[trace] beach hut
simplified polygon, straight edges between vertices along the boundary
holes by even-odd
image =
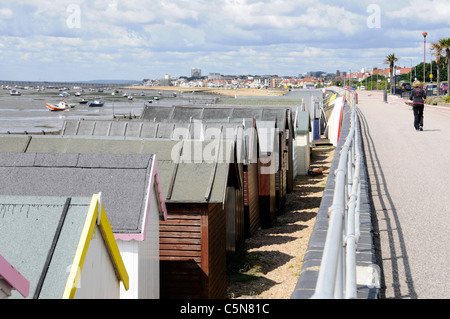
[[[256,125],[256,120],[244,119],[239,122],[212,122],[192,119],[189,113],[178,114],[177,120],[172,119],[163,121],[137,121],[75,120],[66,120],[60,135],[69,136],[112,136],[110,132],[115,132],[115,136],[175,139],[174,140],[184,139],[207,140],[222,138],[235,142],[235,146],[238,166],[240,174],[240,179],[244,187],[237,190],[236,199],[236,248],[243,243],[244,238],[250,236],[260,227],[257,167],[258,147]],[[121,129],[109,130],[115,126],[120,126]],[[228,251],[234,252],[235,248],[229,247]]]
[[[236,206],[235,233],[236,237],[235,242],[236,244],[232,253],[234,254],[237,249],[243,244],[246,237],[246,232],[249,226],[246,223],[246,219],[248,223],[248,206],[245,202],[245,193],[247,186],[245,181],[245,173],[247,166],[247,156],[245,134],[245,129],[243,124],[229,123],[204,123],[202,128],[204,141],[213,141],[217,139],[223,139],[232,143],[235,150],[235,164],[238,172],[239,184],[243,187],[236,188]],[[229,227],[233,227],[231,224]]]
[[[57,153],[67,148],[65,144],[57,148],[57,143],[45,142],[54,141],[65,142],[60,138],[41,140],[33,137],[35,143],[25,140],[29,153],[1,153],[0,170],[2,177],[0,184],[0,195],[29,196],[87,196],[86,194],[102,191],[102,203],[108,212],[108,216],[116,240],[128,270],[131,285],[129,290],[121,284],[120,298],[136,298],[155,299],[159,298],[159,220],[166,218],[167,213],[159,184],[156,156],[149,154],[99,154]],[[89,145],[77,144],[80,152],[89,151]],[[39,150],[47,152],[49,147],[55,153],[35,153]]]
[[[220,147],[219,156],[212,161],[198,163],[186,161],[185,153],[181,150],[180,161],[164,161],[160,166],[161,177],[168,211],[168,220],[160,223],[162,227],[161,242],[161,295],[165,298],[185,298],[189,299],[202,298],[224,298],[226,294],[226,271],[227,255],[233,252],[236,245],[236,230],[232,228],[236,223],[236,200],[237,189],[242,187],[240,183],[238,169],[234,161],[223,155],[229,152],[233,144],[228,142],[216,141],[214,147]],[[191,145],[186,141],[181,141],[180,147],[189,149]]]
[[[155,155],[150,154],[148,158],[148,165],[145,175],[147,186],[144,193],[140,192],[138,187],[135,199],[144,196],[144,201],[141,210],[130,210],[118,215],[120,219],[113,230],[116,239],[125,264],[130,275],[130,289],[126,290],[121,284],[121,299],[160,299],[160,293],[159,236],[160,236],[159,221],[167,219],[167,212],[160,184],[157,163]],[[139,221],[136,229],[132,228],[125,229],[119,225],[124,225],[130,219]],[[124,187],[132,187],[133,181],[126,179],[122,181]],[[132,200],[129,196],[125,201]]]
[[[28,298],[30,282],[19,272],[0,254],[0,299],[5,299],[11,296],[12,289],[18,291],[24,298]]]
[[[270,165],[276,165],[275,179],[276,205],[277,210],[281,210],[284,205],[286,200],[287,188],[288,184],[287,175],[289,159],[289,149],[290,141],[289,136],[291,136],[287,115],[288,109],[282,108],[264,107],[266,106],[254,107],[247,107],[227,105],[221,105],[217,107],[210,107],[207,113],[205,108],[204,115],[204,120],[207,122],[211,120],[208,116],[212,113],[218,113],[219,109],[223,113],[229,111],[228,115],[229,121],[236,122],[240,122],[244,119],[250,119],[254,118],[260,122],[273,121],[275,124],[275,131],[278,141],[271,146],[277,148],[272,150],[272,152],[277,158]],[[291,177],[291,182],[294,180]]]
[[[238,163],[243,176],[242,180],[243,184],[244,223],[245,235],[246,239],[252,236],[260,226],[259,190],[258,166],[259,144],[255,118],[251,119],[243,119],[242,124],[239,122],[221,122],[217,123],[209,122],[204,122],[204,134],[206,138],[212,134],[208,131],[211,129],[223,128],[227,133],[225,136],[230,139],[236,139],[236,151]]]
[[[165,138],[169,139],[192,138],[201,138],[201,131],[194,130],[195,126],[195,122],[171,122],[128,120],[66,120],[61,131],[61,135],[70,136],[98,136],[149,138]]]
[[[279,157],[277,152],[279,139],[276,128],[277,123],[273,121],[256,121],[259,143],[258,168],[259,192],[259,202],[260,210],[261,226],[265,228],[270,227],[276,219],[277,200],[276,193],[276,174],[278,170],[279,161]]]
[[[30,282],[30,293],[28,298],[39,299],[80,299],[93,298],[100,299],[119,298],[121,281],[127,290],[129,284],[127,272],[116,243],[106,214],[103,208],[99,194],[95,194],[91,197],[51,197],[19,196],[0,196],[0,245],[3,257],[8,259]],[[14,290],[10,298],[25,298]]]
[[[295,133],[296,135],[294,149],[294,154],[296,170],[297,175],[307,175],[310,167],[311,145],[310,141],[311,129],[311,124],[309,112],[305,111],[299,110],[296,115],[295,128]]]
[[[291,107],[272,106],[258,105],[259,106],[226,105],[193,106],[175,106],[171,107],[172,111],[168,111],[166,107],[159,107],[145,109],[140,119],[151,121],[155,119],[162,121],[176,121],[181,122],[194,119],[200,120],[204,122],[242,122],[243,119],[249,119],[254,118],[260,121],[276,121],[278,137],[277,150],[278,159],[276,161],[278,168],[276,172],[276,191],[277,209],[281,210],[285,203],[287,192],[292,190],[294,181],[293,160],[293,140],[295,136],[291,113]]]
[[[173,149],[177,147],[177,142],[167,140],[170,139],[177,141],[181,139],[196,140],[200,142],[193,144],[196,148],[206,146],[212,141],[216,139],[224,139],[234,144],[233,149],[234,155],[240,158],[232,159],[238,170],[238,177],[240,181],[240,185],[243,185],[243,169],[244,155],[243,126],[240,127],[235,124],[217,125],[210,124],[207,126],[196,120],[192,120],[190,123],[169,121],[163,122],[140,122],[145,125],[150,124],[154,125],[158,128],[166,127],[165,134],[154,134],[152,139],[148,139],[143,150],[145,153],[156,152],[161,160],[173,160],[174,156]],[[243,187],[239,187],[235,189],[237,194],[229,195],[234,197],[235,208],[232,210],[230,205],[226,205],[229,211],[227,215],[227,234],[230,238],[227,239],[227,251],[229,255],[233,255],[238,247],[244,242],[245,238]],[[69,137],[73,134],[78,137],[87,136],[89,135],[76,135],[82,131],[71,129],[74,127],[95,127],[116,125],[119,121],[66,121],[65,128],[62,133],[64,136]],[[196,150],[192,153],[194,161],[202,161],[202,150]],[[116,135],[116,137],[124,137],[125,130],[120,130],[121,133]],[[132,124],[123,122],[128,125],[120,125],[125,126]],[[125,145],[124,149],[129,149]],[[88,122],[96,122],[92,123],[85,124]],[[88,129],[89,134],[92,130]]]
[[[236,219],[235,200],[236,189],[241,187],[234,151],[234,143],[225,140],[209,141],[178,141],[159,139],[141,139],[118,137],[105,138],[76,136],[34,136],[30,139],[15,139],[17,152],[50,152],[96,154],[100,152],[105,155],[109,153],[124,154],[157,154],[159,179],[167,210],[167,220],[160,220],[160,272],[161,298],[223,298],[226,294],[226,281],[227,247],[232,247],[236,243],[226,241],[235,238],[235,234],[227,236],[227,232],[236,231],[227,227],[227,220]]]
[[[266,121],[272,120],[277,122],[277,128],[279,132],[279,159],[280,163],[279,170],[279,178],[280,180],[278,184],[280,206],[283,207],[286,200],[286,194],[292,191],[294,187],[293,155],[293,145],[295,138],[295,133],[293,125],[292,114],[291,108],[278,106],[278,107],[267,107],[264,108],[261,120]]]
[[[247,237],[251,237],[261,226],[261,218],[259,196],[259,173],[258,175],[259,141],[255,117],[250,120],[245,120],[244,129],[245,152],[244,173],[244,212],[246,229],[245,229]]]

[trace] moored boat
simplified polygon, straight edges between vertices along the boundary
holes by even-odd
[[[50,111],[62,111],[70,109],[70,107],[68,103],[66,102],[61,102],[57,104],[51,104],[47,103],[46,106]]]
[[[103,101],[96,100],[92,102],[88,102],[87,104],[91,107],[101,107],[105,104],[104,103]]]
[[[21,96],[21,92],[13,89],[11,90],[10,91],[10,95],[13,96]]]
[[[88,102],[88,100],[87,100],[83,98],[83,100],[82,98],[79,102],[79,104],[87,104]]]

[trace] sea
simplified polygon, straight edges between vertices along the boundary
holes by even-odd
[[[0,90],[0,134],[18,134],[25,133],[34,134],[38,133],[53,134],[58,134],[64,125],[65,120],[94,119],[102,119],[106,120],[121,117],[128,117],[139,118],[146,105],[169,105],[176,104],[177,95],[175,91],[168,91],[142,90],[131,88],[82,88],[69,88],[21,87],[17,87],[10,85],[1,85]],[[62,101],[68,103],[72,108],[62,111],[50,111],[45,104],[57,104]],[[79,103],[81,99],[90,101],[99,100],[105,102],[103,107],[93,107]],[[18,90],[22,95],[10,95],[10,89]],[[68,94],[67,98],[62,94]]]
[[[145,107],[157,106],[190,105],[201,105],[205,103],[213,103],[214,98],[209,94],[204,94],[197,92],[183,92],[176,89],[159,91],[155,89],[145,89],[130,87],[46,87],[37,85],[33,87],[20,87],[4,84],[0,86],[0,134],[59,134],[63,127],[66,120],[90,119],[95,120],[111,120],[115,118],[140,118]],[[253,97],[238,99],[231,97],[227,98],[221,97],[222,102],[237,105],[267,105],[271,104],[302,105],[304,101],[308,109],[315,95],[321,95],[321,90],[300,89],[287,92],[286,96],[280,97]],[[50,111],[45,104],[57,104],[62,101],[68,103],[72,108],[62,111]],[[99,100],[105,102],[103,107],[91,107],[86,104],[79,104],[82,99],[90,101]],[[21,92],[21,95],[16,96],[9,93],[11,89]],[[68,93],[67,97],[61,96]]]

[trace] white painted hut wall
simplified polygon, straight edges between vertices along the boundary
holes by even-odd
[[[120,299],[138,299],[139,278],[138,269],[138,241],[132,240],[129,241],[117,240],[118,247],[128,273],[129,279],[129,290],[127,291],[121,281],[120,285]]]
[[[147,224],[145,241],[139,243],[139,299],[160,299],[160,273],[159,250],[159,228],[160,212],[156,195],[156,191],[153,189],[150,202],[150,211]]]
[[[123,260],[129,276],[130,285],[127,292],[121,282],[120,287],[120,299],[159,299],[160,281],[159,252],[159,209],[155,191],[153,191],[151,196],[150,205],[150,212],[148,217],[145,240],[141,241],[132,240],[128,241],[117,240],[118,246]]]
[[[293,160],[293,178],[295,179],[298,175],[298,166],[297,157],[296,146],[295,146],[296,141],[294,138],[292,141],[292,145],[294,145],[294,151],[292,152]]]
[[[90,242],[82,270],[79,284],[75,294],[75,299],[118,299],[120,296],[119,280],[116,274],[113,260],[111,258],[100,230],[96,224],[95,227],[94,232]]]
[[[310,166],[310,155],[309,138],[309,134],[299,134],[296,136],[295,143],[295,150],[297,162],[297,174],[300,175],[306,175],[308,174],[308,170]]]

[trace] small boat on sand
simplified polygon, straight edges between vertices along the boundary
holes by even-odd
[[[47,103],[46,106],[50,111],[60,111],[69,110],[70,108],[69,104],[66,102],[61,102],[57,104],[51,104]]]
[[[101,107],[105,104],[104,103],[103,101],[95,100],[94,102],[90,102],[86,103],[89,105],[87,106],[94,107]]]
[[[11,90],[10,91],[10,95],[13,96],[21,96],[21,92],[13,89]]]
[[[83,98],[83,100],[82,98],[79,102],[79,104],[87,104],[88,102],[88,100],[87,100]]]

